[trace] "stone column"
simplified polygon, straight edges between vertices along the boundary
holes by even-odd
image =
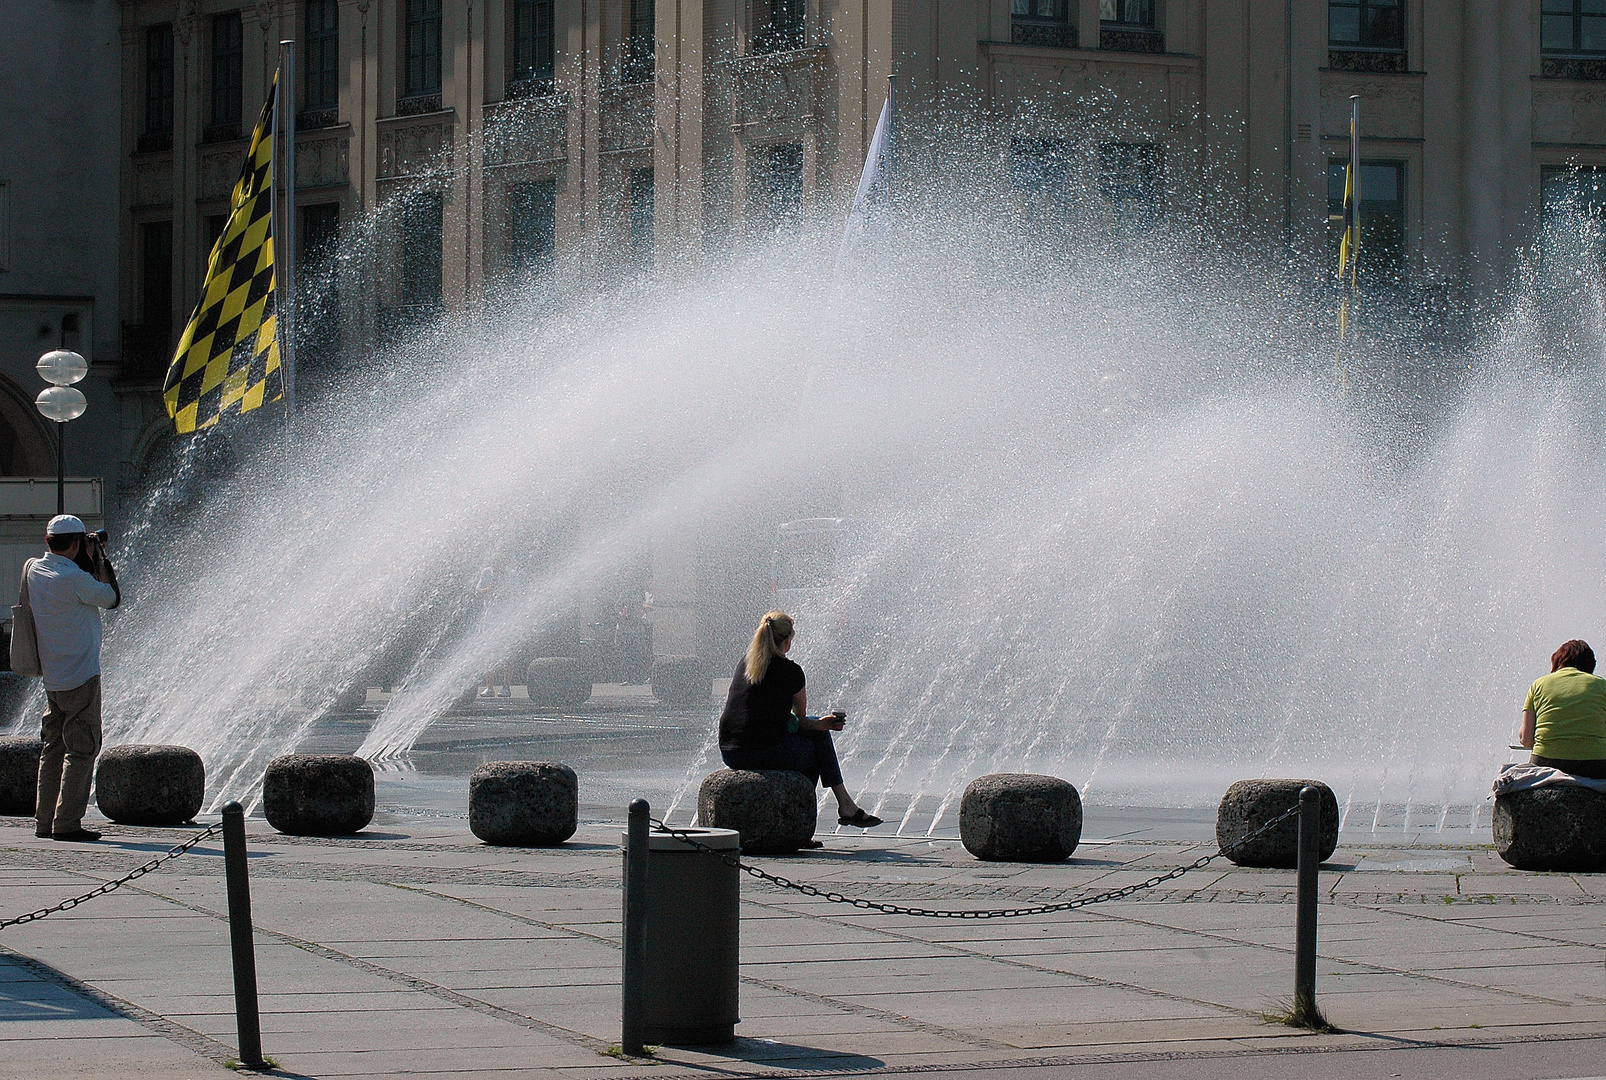
[[[1502,149],[1505,139],[1501,102],[1500,71],[1501,44],[1496,33],[1500,4],[1495,0],[1464,0],[1462,31],[1463,75],[1461,91],[1464,118],[1461,187],[1463,200],[1468,278],[1475,293],[1487,296],[1499,285],[1502,263]]]

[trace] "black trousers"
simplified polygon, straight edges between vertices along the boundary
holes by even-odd
[[[1533,754],[1530,759],[1530,764],[1553,768],[1577,776],[1591,779],[1606,780],[1606,759],[1556,759]]]

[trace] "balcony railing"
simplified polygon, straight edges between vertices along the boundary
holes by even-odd
[[[1331,70],[1375,73],[1405,73],[1409,71],[1408,54],[1402,50],[1370,50],[1343,48],[1330,48],[1328,54],[1328,66]]]
[[[1164,35],[1153,29],[1115,24],[1101,24],[1099,35],[1099,49],[1107,51],[1137,53],[1160,54],[1165,52]]]
[[[1606,81],[1606,57],[1598,56],[1542,56],[1541,77],[1548,78],[1599,81]]]
[[[1078,47],[1078,32],[1076,26],[1066,22],[1017,19],[1012,21],[1011,40],[1013,44],[1044,47],[1073,49]]]
[[[399,98],[396,104],[396,116],[415,116],[442,111],[442,96],[438,93]]]

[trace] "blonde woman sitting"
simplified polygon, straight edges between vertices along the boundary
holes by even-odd
[[[837,800],[840,824],[868,829],[882,823],[882,819],[864,811],[854,800],[844,784],[831,733],[844,729],[846,714],[839,710],[821,717],[807,715],[805,677],[802,668],[786,656],[794,641],[794,620],[782,611],[771,611],[764,616],[743,659],[737,664],[720,721],[719,738],[722,759],[731,769],[795,771],[830,788]]]

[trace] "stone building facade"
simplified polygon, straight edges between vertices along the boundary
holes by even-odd
[[[442,310],[465,310],[531,274],[587,284],[629,268],[708,258],[793,216],[840,214],[856,179],[891,73],[900,76],[904,165],[915,171],[939,149],[922,145],[921,119],[951,109],[989,118],[1014,182],[1026,188],[1090,178],[1090,201],[1116,223],[1198,217],[1223,241],[1263,240],[1318,263],[1327,253],[1332,171],[1346,152],[1349,97],[1361,98],[1370,255],[1387,274],[1486,295],[1509,278],[1549,199],[1594,199],[1590,168],[1606,165],[1606,27],[1580,0],[651,0],[121,0],[118,318],[97,318],[98,361],[115,362],[129,417],[122,472],[137,477],[164,432],[153,398],[172,343],[194,301],[246,142],[285,38],[298,41],[297,256],[308,272],[373,210],[393,275],[341,282],[337,316],[315,327],[324,341],[369,342]],[[1585,194],[1552,182],[1564,167],[1584,166]],[[1106,135],[1077,135],[1091,109]]]
[[[66,464],[69,475],[104,477],[106,498],[114,502],[126,448],[122,442],[125,399],[119,381],[119,185],[120,135],[118,119],[121,14],[116,0],[88,0],[71,4],[21,0],[0,10],[0,150],[0,476],[47,478],[53,490],[56,471],[56,426],[39,416],[33,399],[46,385],[34,369],[42,353],[65,346],[84,355],[92,367],[80,387],[90,403],[86,414],[67,425]],[[0,546],[10,543],[25,511],[0,499]],[[27,542],[37,548],[42,528],[28,525]],[[0,578],[0,599],[16,584]],[[0,485],[7,494],[23,490],[16,485]]]

